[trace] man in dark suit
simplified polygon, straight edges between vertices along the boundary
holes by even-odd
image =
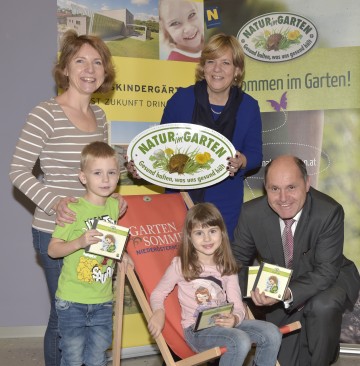
[[[282,231],[285,225],[283,220],[296,219],[292,226],[293,242],[292,277],[283,302],[276,300],[256,290],[251,293],[253,303],[265,312],[266,319],[279,326],[298,320],[302,323],[302,329],[284,336],[279,355],[280,364],[286,366],[329,366],[338,354],[342,315],[347,308],[351,308],[358,298],[360,283],[359,273],[355,265],[343,255],[344,231],[344,212],[342,206],[330,197],[311,187],[305,164],[298,158],[291,156],[280,156],[268,164],[265,170],[264,182],[267,195],[245,203],[234,235],[233,251],[237,259],[244,266],[239,276],[243,294],[245,290],[246,266],[252,265],[254,259],[286,267],[282,239]]]

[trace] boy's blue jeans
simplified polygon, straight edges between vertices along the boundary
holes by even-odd
[[[252,343],[256,343],[256,348],[254,360],[254,364],[258,366],[275,366],[282,339],[282,335],[277,327],[273,324],[268,322],[257,320],[244,320],[241,324],[234,328],[228,328],[217,326],[211,327],[194,333],[192,325],[184,330],[185,338],[190,347],[196,352],[200,352],[218,346],[224,346],[228,349],[220,358],[219,366],[237,366],[243,364],[250,350]]]
[[[60,339],[60,348],[62,352],[61,362],[61,366],[80,366],[84,364],[87,366],[103,366],[107,365],[106,351],[112,345],[112,316],[113,310],[111,301],[106,303],[98,304],[83,304],[66,301],[57,298],[55,303],[59,321]]]
[[[48,256],[48,248],[51,238],[51,234],[32,228],[33,245],[40,258],[42,267],[43,267],[49,292],[51,306],[49,318],[44,338],[44,354],[45,366],[60,366],[61,354],[59,348],[59,340],[58,321],[55,306],[55,295],[58,285],[58,281],[63,263],[62,259],[53,259]]]

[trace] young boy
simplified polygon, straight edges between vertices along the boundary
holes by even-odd
[[[70,208],[76,213],[76,221],[63,227],[56,225],[48,250],[49,256],[54,258],[65,257],[59,280],[56,295],[56,308],[59,320],[59,328],[61,337],[60,346],[62,353],[61,365],[80,364],[103,366],[107,364],[106,351],[112,344],[112,277],[114,270],[115,262],[110,259],[104,261],[104,257],[87,253],[84,248],[101,240],[101,233],[91,228],[95,219],[101,219],[115,224],[119,215],[118,201],[110,196],[117,187],[120,172],[117,154],[109,145],[103,142],[92,142],[82,150],[79,177],[82,184],[86,186],[86,192],[84,196],[79,198],[78,202],[69,204]]]

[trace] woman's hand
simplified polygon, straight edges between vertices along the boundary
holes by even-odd
[[[132,176],[132,177],[137,179],[141,179],[141,178],[138,174],[133,160],[131,160],[127,162],[126,167],[128,171]],[[126,157],[125,156],[126,160],[128,159],[127,155]]]
[[[242,168],[243,169],[246,167],[247,161],[246,157],[238,151],[237,150],[234,157],[229,157],[227,158],[228,162],[227,170],[229,171],[229,176],[234,176],[238,171],[238,170]]]
[[[148,329],[153,338],[157,338],[160,334],[165,324],[165,311],[162,309],[157,309],[153,314],[149,320],[148,325]]]
[[[111,196],[119,201],[119,217],[121,217],[126,212],[128,205],[125,199],[118,193],[113,193]]]
[[[72,210],[67,207],[70,202],[74,203],[78,201],[75,197],[65,197],[63,198],[62,198],[58,201],[56,203],[53,207],[53,209],[56,213],[56,221],[55,219],[56,224],[60,226],[64,226],[65,223],[71,224],[72,223],[76,220],[76,215]]]

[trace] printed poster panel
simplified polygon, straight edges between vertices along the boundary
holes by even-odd
[[[261,0],[257,1],[233,0],[176,1],[182,7],[163,8],[164,2],[159,0],[133,1],[129,0],[101,1],[78,0],[74,2],[58,0],[58,42],[65,29],[73,28],[82,33],[96,33],[106,41],[114,57],[117,77],[113,92],[105,96],[94,96],[93,103],[99,104],[106,112],[111,128],[110,141],[123,156],[129,143],[141,130],[159,124],[164,106],[177,89],[194,83],[194,71],[201,47],[211,35],[221,32],[232,34],[238,38],[246,54],[246,72],[243,89],[260,102],[263,126],[263,163],[260,169],[247,177],[245,184],[245,201],[262,195],[263,169],[268,162],[279,154],[295,154],[304,160],[310,173],[312,185],[342,203],[346,214],[345,229],[345,254],[360,267],[360,250],[358,233],[360,229],[359,206],[360,188],[358,184],[360,173],[356,163],[360,157],[359,145],[360,97],[360,8],[355,0],[332,2],[325,0]],[[169,33],[166,20],[174,9],[178,17],[185,9],[193,15],[195,32],[187,38],[193,42],[185,50],[175,31]],[[341,341],[345,343],[360,343],[360,301],[352,312],[344,317]],[[127,194],[163,192],[162,188],[144,181],[134,181],[125,170],[121,177],[120,192]]]

